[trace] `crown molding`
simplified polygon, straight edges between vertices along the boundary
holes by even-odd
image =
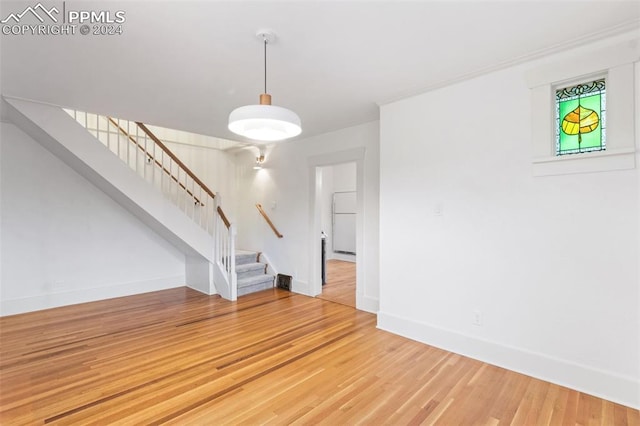
[[[573,39],[530,52],[505,61],[499,62],[490,66],[485,67],[445,80],[413,90],[405,91],[395,96],[381,100],[376,102],[379,107],[404,99],[422,94],[469,80],[484,75],[538,59],[598,41],[627,33],[631,33],[635,32],[636,37],[640,35],[640,19],[634,19],[614,26]]]

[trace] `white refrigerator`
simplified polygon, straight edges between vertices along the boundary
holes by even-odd
[[[352,254],[356,255],[356,191],[350,192],[334,192],[333,197],[333,251],[339,253]]]

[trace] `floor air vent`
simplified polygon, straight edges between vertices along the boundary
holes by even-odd
[[[277,274],[277,288],[283,289],[289,291],[291,290],[291,286],[292,276],[281,274]]]

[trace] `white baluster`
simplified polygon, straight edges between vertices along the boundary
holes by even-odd
[[[126,162],[137,174],[157,188],[181,210],[205,231],[214,238],[214,250],[216,250],[216,258],[223,261],[227,270],[232,271],[231,258],[235,249],[229,231],[216,210],[220,202],[219,196],[211,196],[206,188],[200,184],[166,152],[135,122],[116,118],[112,119],[108,116],[88,113],[73,109],[62,109],[122,160]],[[112,132],[116,138],[112,141]],[[153,143],[152,149],[148,143]],[[157,172],[156,167],[161,168]]]
[[[235,260],[235,227],[232,223],[228,231],[228,236],[230,244],[230,257],[231,259],[229,273],[229,284],[232,290],[231,295],[232,299],[235,299],[237,296],[237,282],[235,270],[236,269]]]
[[[157,187],[156,180],[156,144],[154,140],[152,147],[153,147],[153,157],[151,161],[151,168],[152,182],[155,188],[156,185]]]

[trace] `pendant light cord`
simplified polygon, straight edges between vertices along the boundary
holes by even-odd
[[[268,38],[264,37],[264,94],[268,93],[267,90],[267,39]]]

